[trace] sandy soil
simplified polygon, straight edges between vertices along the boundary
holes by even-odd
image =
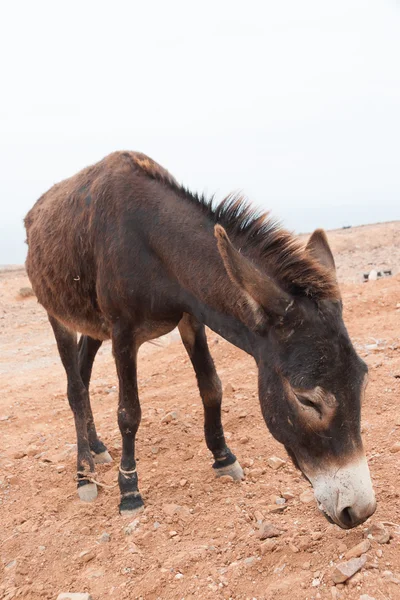
[[[246,470],[246,480],[239,484],[215,480],[202,432],[202,410],[192,368],[176,334],[164,339],[160,347],[145,345],[140,354],[139,376],[143,418],[137,441],[139,482],[147,507],[138,521],[131,524],[118,515],[118,487],[103,488],[94,504],[80,504],[75,491],[75,433],[72,415],[66,399],[64,375],[45,314],[34,298],[19,298],[19,289],[29,284],[23,269],[0,273],[0,369],[2,393],[0,397],[0,598],[56,599],[59,592],[90,592],[94,599],[205,599],[209,598],[302,600],[342,598],[386,600],[400,598],[400,455],[391,451],[400,437],[400,275],[365,284],[361,283],[362,273],[374,267],[400,269],[400,223],[392,223],[331,232],[329,236],[335,250],[344,301],[346,322],[356,347],[370,366],[370,379],[363,414],[364,438],[379,505],[372,523],[383,522],[391,541],[382,545],[372,538],[365,567],[345,585],[333,586],[332,571],[348,550],[366,538],[368,523],[348,533],[326,522],[312,499],[300,495],[309,488],[267,430],[261,416],[256,393],[256,368],[251,358],[210,332],[210,346],[225,389],[223,420],[229,444]],[[115,485],[121,446],[116,419],[116,376],[109,343],[100,349],[93,373],[91,392],[97,427],[116,462],[98,467],[98,479],[109,486]],[[260,520],[273,523],[283,532],[278,537],[261,543],[257,534]],[[267,458],[278,455],[287,462],[277,472],[268,467]],[[177,418],[164,425],[160,421],[167,412],[176,410]],[[282,513],[277,512],[276,498],[289,495]]]

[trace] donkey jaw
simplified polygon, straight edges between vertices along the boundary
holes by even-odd
[[[320,508],[329,519],[343,529],[350,529],[362,523],[374,513],[376,508],[376,502],[368,466],[365,456],[363,456],[342,467],[331,468],[327,471],[320,471],[313,476],[308,475],[314,489],[315,497]]]

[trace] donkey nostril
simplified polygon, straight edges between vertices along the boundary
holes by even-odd
[[[350,528],[354,525],[354,515],[353,515],[350,507],[345,507],[340,513],[339,518],[341,522],[345,527]]]

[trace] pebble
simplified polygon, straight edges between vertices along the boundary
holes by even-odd
[[[103,532],[99,539],[99,541],[103,543],[110,542],[111,538],[110,534]]]
[[[267,458],[267,463],[273,470],[277,470],[287,463],[285,461],[278,457],[274,456]]]
[[[315,500],[314,493],[311,489],[308,489],[306,490],[300,494],[299,498],[302,503],[310,503],[314,501]]]
[[[187,484],[187,480],[185,479],[181,479],[180,482],[180,486],[183,487]]]
[[[400,442],[396,442],[391,446],[390,451],[392,453],[396,453],[400,451]]]
[[[78,560],[85,563],[89,562],[95,558],[95,554],[93,550],[83,550],[78,556]]]
[[[234,392],[235,390],[234,386],[230,383],[228,383],[225,388],[225,394],[229,394]]]
[[[12,458],[17,459],[21,459],[26,456],[26,452],[22,451],[17,451],[13,453]]]
[[[367,533],[367,537],[376,541],[381,544],[387,544],[390,540],[390,533],[386,529],[383,524],[378,522],[378,523],[373,524],[368,528]]]
[[[171,411],[162,417],[161,422],[167,424],[177,419],[178,415],[176,411]]]
[[[348,560],[352,558],[357,558],[366,553],[370,549],[371,545],[370,541],[367,539],[361,542],[355,546],[353,547],[345,553],[345,559]]]
[[[366,594],[362,594],[361,596],[360,594],[359,600],[376,600],[375,598],[370,596],[371,595]]]
[[[92,600],[92,596],[88,593],[60,593],[57,598],[57,600]]]
[[[267,505],[266,508],[269,513],[280,513],[284,511],[287,507],[287,505],[286,504],[280,505],[275,504],[271,505]]]
[[[354,558],[348,561],[340,563],[335,567],[332,573],[332,578],[335,584],[343,583],[349,579],[362,568],[365,564],[368,559],[364,556],[358,558]]]
[[[265,542],[260,545],[260,548],[261,554],[265,554],[269,552],[272,552],[277,549],[278,546],[278,542],[274,539],[267,539]]]
[[[281,535],[281,531],[273,524],[269,522],[264,522],[260,525],[259,530],[257,535],[260,540],[264,540],[270,538],[278,537]]]
[[[164,512],[167,516],[171,517],[178,513],[181,509],[181,506],[176,504],[171,503],[167,503],[162,506],[163,513]]]
[[[136,519],[133,521],[124,528],[124,531],[125,535],[131,535],[138,527],[140,523],[139,519]]]
[[[225,484],[228,483],[233,483],[234,481],[233,477],[229,475],[223,475],[218,478],[218,479],[220,482]]]
[[[174,578],[174,579],[179,580],[183,579],[184,577],[185,576],[181,573],[177,573]]]
[[[290,500],[295,498],[295,494],[290,491],[285,491],[280,495],[286,500]]]

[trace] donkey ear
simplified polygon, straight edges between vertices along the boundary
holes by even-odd
[[[307,244],[306,249],[314,258],[329,270],[335,272],[336,274],[336,270],[334,258],[328,242],[327,235],[323,229],[317,229],[311,236]]]
[[[285,292],[270,278],[259,270],[252,262],[237,251],[232,244],[224,228],[217,224],[214,229],[217,240],[218,248],[226,270],[232,282],[239,287],[243,294],[247,306],[251,311],[256,323],[261,324],[263,320],[267,322],[266,313],[271,316],[284,316],[293,302],[291,296]]]

